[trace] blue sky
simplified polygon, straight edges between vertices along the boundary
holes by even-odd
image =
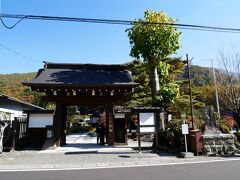
[[[12,30],[9,30],[0,25],[0,44],[28,58],[24,58],[11,52],[0,45],[0,73],[33,72],[43,67],[42,61],[80,63],[102,63],[107,64],[125,63],[132,59],[129,55],[130,47],[127,35],[125,31],[129,26],[78,23],[62,22],[38,21],[24,20]],[[179,23],[194,24],[216,26],[240,28],[240,13],[239,9],[240,5],[240,0],[203,0],[199,1],[187,0],[123,0],[119,1],[107,0],[23,0],[1,0],[1,13],[43,15],[76,17],[132,20],[143,17],[143,13],[147,9],[159,11],[163,10],[170,16],[179,20]],[[193,64],[205,66],[211,66],[210,62],[200,60],[213,58],[217,64],[216,59],[219,51],[224,49],[226,53],[232,45],[238,47],[240,40],[240,34],[223,33],[182,30],[182,34],[180,40],[182,47],[175,56],[185,57],[186,52],[193,58]],[[16,20],[3,19],[8,25],[12,25]]]

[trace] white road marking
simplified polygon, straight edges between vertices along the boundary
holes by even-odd
[[[164,166],[182,165],[187,164],[198,164],[207,163],[222,162],[239,161],[240,161],[240,158],[234,158],[232,159],[218,160],[200,161],[194,161],[196,162],[190,161],[186,162],[168,163],[153,164],[137,165],[131,165],[113,166],[108,166],[90,167],[76,167],[72,168],[68,167],[64,168],[41,168],[35,169],[37,168],[15,169],[0,169],[0,172],[29,172],[46,171],[59,171],[76,170],[85,170],[102,169],[108,169],[125,168],[143,167],[147,167]]]

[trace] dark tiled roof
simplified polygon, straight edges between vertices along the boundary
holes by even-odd
[[[44,114],[54,114],[54,110],[48,110],[40,109],[42,110],[36,109],[38,110],[24,110],[23,112],[27,114],[41,114],[39,113]]]
[[[29,86],[47,85],[56,85],[73,86],[88,87],[111,86],[132,86],[137,84],[133,82],[130,72],[125,69],[124,65],[110,65],[88,64],[68,64],[46,63],[45,61],[45,68],[39,70],[38,74],[35,79],[23,83]]]

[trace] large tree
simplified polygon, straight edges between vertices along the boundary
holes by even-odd
[[[160,61],[158,66],[157,67],[157,71],[159,76],[159,80],[160,88],[155,99],[156,104],[161,104],[161,106],[166,108],[175,101],[179,94],[179,91],[180,85],[184,82],[178,78],[183,72],[184,62],[179,58],[167,58],[161,61]]]
[[[144,106],[148,106],[151,105],[151,91],[149,85],[149,77],[147,73],[146,72],[145,63],[139,60],[133,60],[133,61],[127,64],[127,68],[132,74],[134,82],[138,83],[139,85],[136,87],[135,88],[133,92],[129,93],[128,92],[127,100],[124,105],[126,107]]]
[[[165,25],[169,23],[173,24],[177,21],[169,17],[163,12],[156,12],[147,10],[144,15],[144,19],[139,19],[134,22],[132,27],[126,30],[128,33],[129,38],[131,47],[130,55],[138,59],[142,58],[146,63],[149,69],[148,73],[149,73],[152,98],[153,99],[156,97],[160,89],[158,72],[157,67],[159,66],[159,62],[171,55],[175,53],[180,48],[179,39],[180,33],[175,26]],[[162,24],[156,24],[158,23],[164,23]]]
[[[220,66],[220,70],[217,71],[218,79],[218,85],[220,98],[222,103],[224,103],[226,107],[230,110],[234,112],[235,116],[235,121],[236,119],[238,124],[240,127],[240,55],[239,51],[235,50],[234,49],[230,55],[225,55],[224,52],[220,52],[220,55],[218,59]]]
[[[159,79],[160,89],[155,99],[156,104],[160,104],[162,107],[166,108],[172,104],[176,99],[179,94],[179,88],[182,83],[181,76],[183,72],[184,62],[179,58],[168,58],[158,64],[157,70],[159,75]],[[125,107],[144,106],[148,106],[152,104],[151,97],[151,90],[149,84],[150,80],[146,66],[146,63],[139,60],[135,60],[127,64],[127,69],[131,71],[133,78],[134,82],[140,84],[135,88],[134,92],[129,93],[126,103],[124,105]]]

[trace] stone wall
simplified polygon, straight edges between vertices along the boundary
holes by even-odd
[[[234,135],[232,134],[206,134],[202,136],[202,140],[204,153],[206,155],[227,155],[234,154],[236,150],[236,148],[234,144]]]

